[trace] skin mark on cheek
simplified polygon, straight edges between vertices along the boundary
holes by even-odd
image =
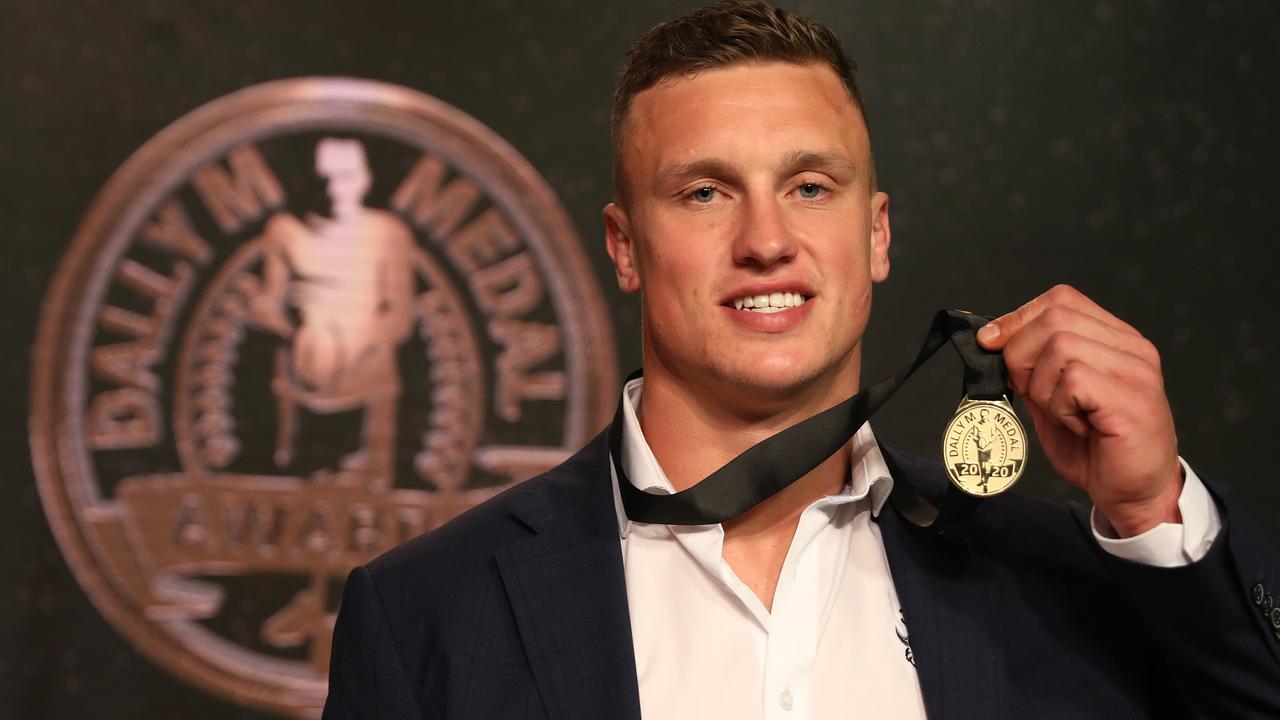
[[[870,303],[871,297],[871,288],[867,287],[861,297],[857,302],[853,312],[856,315],[862,313]]]

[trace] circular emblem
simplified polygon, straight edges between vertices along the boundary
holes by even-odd
[[[268,83],[217,100],[180,119],[148,142],[113,176],[89,210],[45,298],[37,343],[30,422],[33,455],[42,501],[55,536],[77,579],[101,613],[142,652],[187,680],[236,701],[297,717],[318,717],[326,692],[329,644],[343,579],[349,569],[560,462],[607,422],[616,398],[614,344],[600,294],[567,215],[539,174],[501,138],[455,108],[405,88],[363,80],[310,78]]]
[[[966,397],[959,406],[943,435],[943,463],[953,484],[968,494],[981,497],[1001,493],[1013,485],[1023,472],[1026,456],[1026,433],[1008,401],[971,400]]]

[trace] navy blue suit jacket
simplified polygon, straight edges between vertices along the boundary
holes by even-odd
[[[1280,717],[1280,613],[1270,592],[1280,590],[1280,563],[1268,538],[1229,502],[1216,494],[1225,527],[1201,562],[1177,569],[1151,568],[1109,556],[1091,539],[1086,512],[1014,494],[989,499],[965,522],[942,533],[916,528],[887,506],[878,520],[912,645],[927,714],[931,719],[1046,718]],[[602,434],[566,463],[503,494],[350,573],[335,629],[326,719],[638,719],[641,713],[606,441]],[[886,450],[894,479],[934,490],[947,482],[941,466]],[[850,698],[851,717],[857,716],[857,698]]]

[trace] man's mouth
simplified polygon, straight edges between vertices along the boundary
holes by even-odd
[[[763,313],[774,313],[798,307],[810,299],[801,293],[791,292],[774,292],[769,294],[751,295],[736,298],[731,302],[736,310],[744,310]]]

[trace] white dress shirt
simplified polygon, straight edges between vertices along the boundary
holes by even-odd
[[[909,640],[878,527],[874,521],[887,499],[894,482],[868,424],[853,437],[850,479],[840,493],[819,499],[803,511],[782,567],[770,612],[722,557],[724,533],[722,525],[678,526],[632,523],[625,515],[614,475],[614,490],[643,717],[647,720],[845,720],[852,710],[866,718],[925,718],[924,707]],[[1185,522],[1160,526],[1134,538],[1114,539],[1114,531],[1095,512],[1094,535],[1107,551],[1132,560],[1165,566],[1189,563],[1201,558],[1220,528],[1220,519],[1205,487],[1185,464],[1186,479],[1179,505]],[[623,388],[624,429],[620,461],[632,484],[647,492],[674,493],[673,487],[646,442],[636,416],[643,385],[641,377]]]

